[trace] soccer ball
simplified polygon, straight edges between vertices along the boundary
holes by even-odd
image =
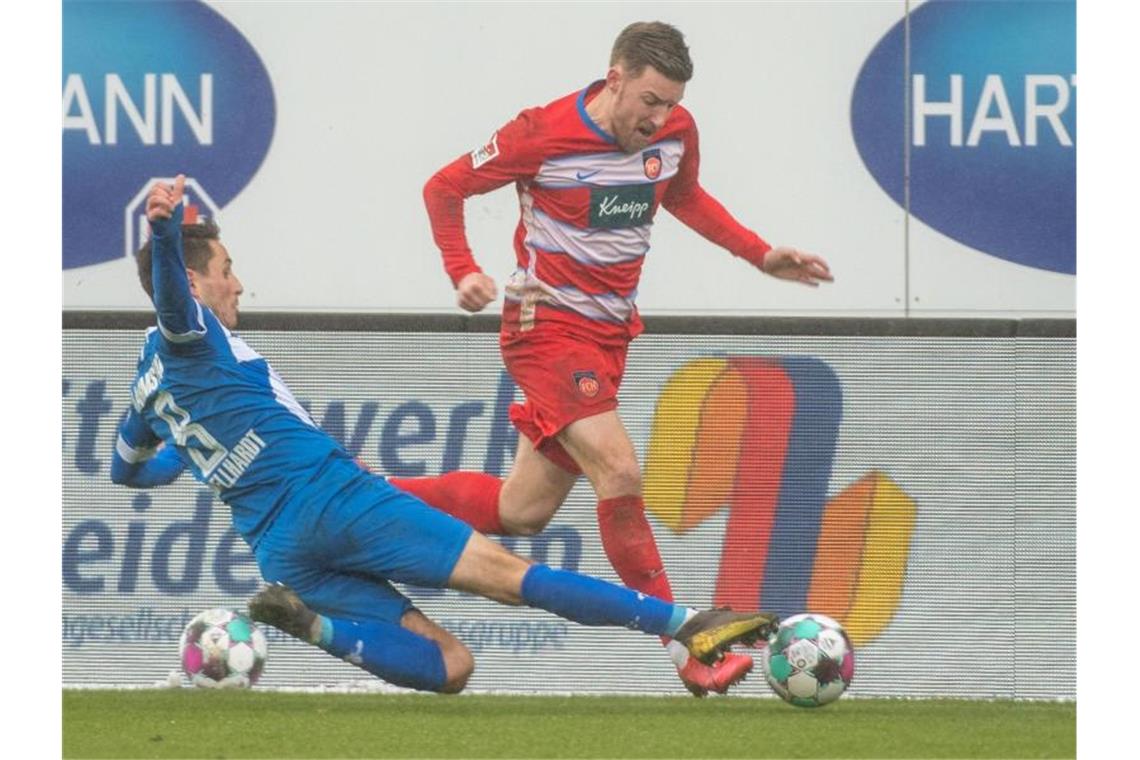
[[[263,670],[267,656],[267,640],[263,632],[246,616],[231,610],[215,608],[200,613],[185,627],[180,640],[180,658],[183,670],[195,686],[210,688],[247,688],[256,683]]]
[[[840,697],[852,681],[854,673],[854,652],[847,634],[838,622],[822,614],[805,613],[790,617],[782,621],[775,637],[771,639],[762,654],[763,669],[768,683],[776,694],[793,705],[804,707],[818,707],[834,701]]]

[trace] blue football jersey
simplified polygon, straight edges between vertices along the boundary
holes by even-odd
[[[237,530],[252,546],[284,505],[295,499],[327,498],[332,495],[306,492],[306,487],[332,459],[353,459],[337,441],[319,428],[268,362],[219,321],[212,311],[192,298],[181,257],[180,209],[172,220],[154,226],[154,280],[158,327],[148,329],[131,392],[131,406],[119,432],[116,454],[121,466],[149,463],[165,468],[166,475],[150,482],[137,476],[122,480],[128,485],[145,486],[171,481],[184,466],[215,491],[231,509]],[[159,457],[153,456],[161,441],[166,444]]]

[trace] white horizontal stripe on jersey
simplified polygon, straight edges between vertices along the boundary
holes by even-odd
[[[649,250],[651,223],[632,227],[610,229],[592,228],[583,229],[557,220],[535,207],[530,214],[523,217],[527,233],[524,244],[530,247],[547,251],[564,252],[580,263],[599,266],[629,262],[643,257]]]
[[[634,312],[636,291],[628,298],[615,294],[592,295],[573,287],[554,288],[525,270],[517,269],[504,287],[504,300],[523,303],[542,303],[568,310],[592,320],[623,324],[629,322]]]
[[[677,173],[684,151],[683,142],[679,139],[669,139],[648,146],[634,153],[614,152],[565,155],[547,159],[540,167],[533,180],[538,186],[553,189],[589,186],[616,186],[638,184],[668,180]],[[643,154],[650,150],[658,150],[662,165],[658,176],[650,178],[646,175]]]
[[[557,289],[556,302],[587,318],[624,324],[631,319],[634,311],[634,301],[615,294],[597,295],[590,295],[576,288],[566,287]]]
[[[121,459],[129,464],[134,464],[151,459],[155,454],[157,450],[157,446],[153,447],[144,447],[136,448],[129,445],[120,434],[116,441],[116,452]]]
[[[200,339],[206,334],[206,328],[203,317],[200,304],[194,300],[197,316],[200,329],[192,329],[184,333],[174,333],[170,331],[163,325],[160,317],[157,317],[157,321],[158,327],[165,338],[172,343],[185,343]]]

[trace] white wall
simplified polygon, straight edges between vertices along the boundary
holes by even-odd
[[[478,145],[522,108],[550,101],[603,76],[613,38],[626,23],[650,16],[676,24],[686,35],[697,69],[684,97],[702,132],[702,183],[740,219],[773,243],[791,244],[826,257],[837,281],[816,291],[766,278],[683,227],[665,211],[659,215],[638,301],[645,314],[793,314],[839,316],[959,315],[982,316],[1074,315],[1075,277],[1012,264],[956,242],[912,217],[907,231],[905,211],[879,187],[859,157],[850,123],[852,91],[859,70],[874,46],[905,14],[904,2],[594,4],[294,2],[211,2],[250,42],[267,68],[277,103],[276,125],[269,152],[253,179],[220,213],[223,235],[247,288],[242,305],[247,310],[454,311],[454,297],[432,241],[419,192],[424,182],[441,165]],[[506,188],[467,202],[468,231],[478,262],[501,282],[514,266],[511,238],[518,217],[515,192]],[[69,309],[147,308],[130,258],[62,271],[64,306]],[[187,151],[170,153],[171,171],[195,172]]]

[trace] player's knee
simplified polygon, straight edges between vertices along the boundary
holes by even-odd
[[[532,536],[541,532],[550,521],[552,515],[544,514],[526,514],[513,516],[500,514],[500,521],[507,535],[522,536]]]
[[[563,494],[545,493],[541,494],[511,491],[505,493],[500,502],[500,523],[506,535],[532,536],[541,532],[549,523],[565,499]]]
[[[629,458],[624,457],[607,463],[601,474],[601,482],[597,484],[599,492],[609,494],[617,495],[640,494],[642,482],[641,471],[636,458]]]
[[[459,693],[466,687],[467,683],[475,668],[475,662],[472,654],[462,643],[457,642],[444,648],[443,654],[446,672],[446,681],[440,692],[451,694]]]

